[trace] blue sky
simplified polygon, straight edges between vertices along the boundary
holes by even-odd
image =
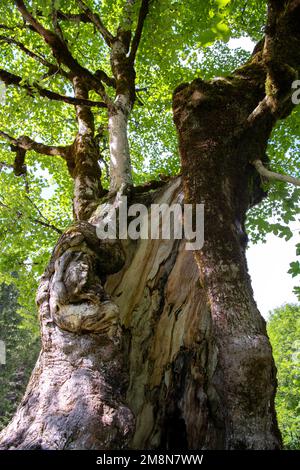
[[[255,245],[250,245],[247,251],[247,256],[249,272],[252,280],[252,285],[254,292],[254,297],[263,316],[267,319],[269,311],[285,303],[289,302],[293,303],[297,302],[297,298],[293,293],[294,286],[297,285],[297,278],[293,278],[288,272],[290,262],[296,261],[295,245],[299,240],[299,235],[300,221],[295,226],[297,229],[293,238],[288,241],[288,242],[273,235],[268,235],[265,243],[259,243]]]

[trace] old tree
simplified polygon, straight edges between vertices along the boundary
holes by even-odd
[[[32,291],[40,274],[37,299],[41,332],[42,349],[24,396],[12,420],[0,436],[0,449],[121,449],[125,448],[200,449],[273,449],[282,447],[274,409],[276,373],[265,325],[254,300],[245,256],[247,241],[245,227],[247,211],[248,231],[255,240],[271,230],[289,238],[288,223],[297,211],[298,189],[285,181],[277,182],[278,173],[296,175],[297,117],[292,98],[293,86],[300,69],[300,0],[239,1],[207,0],[17,0],[0,2],[0,78],[6,88],[1,107],[1,280],[17,284],[24,325],[33,323]],[[184,240],[99,240],[95,228],[107,210],[118,207],[121,195],[127,195],[129,203],[176,203],[205,204],[205,242],[202,250],[186,251]],[[252,53],[228,48],[228,38],[247,36],[257,43]],[[267,222],[274,213],[279,223]],[[288,182],[300,183],[291,176]]]

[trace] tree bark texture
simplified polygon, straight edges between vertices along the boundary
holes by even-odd
[[[110,160],[110,187],[111,191],[116,191],[121,188],[132,185],[132,179],[130,153],[128,138],[128,119],[134,104],[135,98],[135,74],[134,63],[128,55],[129,40],[128,33],[121,30],[119,35],[113,43],[111,51],[111,59],[110,57],[112,71],[116,82],[116,94],[114,103],[109,106],[109,120]]]
[[[255,94],[251,93],[249,103],[242,97],[246,91],[240,83],[225,83],[221,80],[209,84],[201,81],[196,81],[174,94],[174,116],[179,135],[185,200],[191,204],[205,203],[205,241],[203,249],[194,253],[209,305],[215,349],[215,361],[209,387],[210,409],[216,433],[215,447],[229,449],[273,449],[280,445],[274,408],[275,384],[275,368],[264,322],[256,306],[247,269],[245,253],[247,238],[244,227],[247,209],[259,195],[255,190],[255,174],[249,163],[249,154],[256,151],[256,145],[266,146],[266,133],[271,131],[270,127],[262,128],[260,143],[257,139],[252,143],[247,133],[239,132],[255,104]]]

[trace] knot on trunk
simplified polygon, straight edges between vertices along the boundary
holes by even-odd
[[[42,291],[42,297],[38,296],[37,303],[41,304],[45,299],[45,292],[48,298],[50,315],[55,324],[62,329],[75,333],[89,332],[114,335],[118,326],[119,312],[117,305],[113,302],[103,288],[107,274],[111,274],[120,270],[124,263],[124,254],[118,241],[102,241],[97,238],[95,227],[87,222],[78,222],[70,227],[60,238],[54,250],[46,276],[49,281],[47,285],[47,292]]]

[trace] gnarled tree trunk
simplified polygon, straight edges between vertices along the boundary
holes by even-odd
[[[272,403],[274,392],[273,362],[262,319],[255,309],[249,284],[235,277],[235,289],[243,287],[243,303],[239,305],[238,314],[248,316],[251,307],[257,316],[255,334],[239,335],[237,342],[224,331],[217,330],[195,260],[192,252],[185,250],[185,240],[127,240],[122,242],[122,252],[118,244],[108,245],[97,240],[92,226],[97,224],[98,216],[96,210],[89,222],[76,224],[62,237],[55,250],[51,262],[39,288],[38,301],[41,317],[43,349],[25,396],[8,428],[2,433],[1,448],[109,449],[120,448],[210,449],[221,448],[275,448],[279,446]],[[155,190],[147,189],[132,196],[137,202],[167,204],[183,201],[182,179],[176,178]],[[244,426],[232,422],[232,397],[231,379],[239,382],[240,396],[235,418],[240,424],[244,419]],[[226,350],[233,369],[229,370],[224,358]],[[239,270],[245,269],[245,259],[241,256]],[[234,440],[238,429],[240,441]],[[227,350],[230,339],[232,348]],[[239,323],[243,323],[243,318],[239,316]]]

